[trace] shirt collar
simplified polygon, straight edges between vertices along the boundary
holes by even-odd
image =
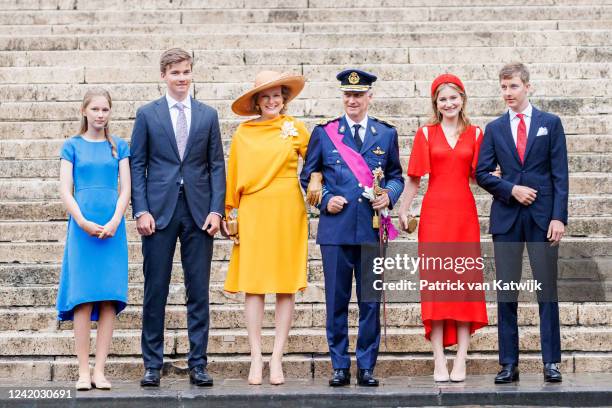
[[[169,109],[173,108],[179,101],[177,101],[168,94],[170,93],[166,93],[166,100],[168,104]],[[191,99],[190,95],[186,95],[188,96],[182,101],[180,101],[186,109],[191,109]]]
[[[345,120],[346,120],[349,127],[349,128],[353,129],[353,125],[358,124],[352,120],[351,120],[349,116],[345,114]],[[368,117],[368,115],[366,114],[363,120],[360,122],[359,123],[363,129],[367,129]]]
[[[532,114],[533,107],[532,107],[531,103],[528,103],[527,107],[521,112],[520,113],[524,114],[526,118],[531,118]],[[517,113],[511,109],[509,109],[510,120],[512,121],[513,120],[517,117]]]

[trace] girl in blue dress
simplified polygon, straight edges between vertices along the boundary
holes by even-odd
[[[81,127],[78,135],[66,140],[60,154],[60,196],[69,214],[68,228],[57,300],[58,320],[74,320],[75,347],[79,365],[79,379],[75,387],[80,390],[87,390],[91,388],[110,389],[112,385],[105,379],[104,368],[111,342],[115,316],[126,307],[128,280],[128,253],[124,214],[130,200],[129,148],[126,142],[115,136],[110,135],[108,127],[112,104],[110,94],[102,89],[93,89],[85,94],[81,109]],[[94,373],[90,375],[89,360],[90,327],[92,320],[98,321]]]

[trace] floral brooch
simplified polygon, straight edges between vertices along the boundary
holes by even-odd
[[[282,139],[286,139],[290,137],[294,137],[298,136],[298,132],[296,127],[294,126],[294,122],[292,121],[285,121],[282,126],[281,129],[281,137]]]

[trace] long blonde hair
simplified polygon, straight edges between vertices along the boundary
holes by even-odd
[[[440,92],[445,85],[453,89],[459,93],[461,97],[463,102],[462,107],[459,113],[457,133],[457,136],[461,135],[471,124],[471,123],[465,112],[466,110],[468,98],[465,92],[461,90],[458,86],[452,83],[444,83],[439,86],[431,97],[433,114],[428,124],[435,125],[442,123],[442,116],[441,112],[437,109],[437,99]]]
[[[84,115],[84,111],[91,102],[92,99],[97,96],[101,96],[105,98],[108,103],[110,108],[112,108],[112,100],[110,95],[108,91],[104,89],[100,88],[94,88],[87,91],[84,96],[81,107],[82,114],[81,118],[79,134],[84,134],[88,129],[88,123],[86,115]],[[118,158],[117,146],[109,131],[109,119],[105,125],[104,130],[104,135],[107,141],[111,147],[111,153],[114,158]]]

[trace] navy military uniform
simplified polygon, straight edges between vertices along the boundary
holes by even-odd
[[[372,226],[374,211],[369,200],[362,195],[364,189],[347,165],[322,126],[332,121],[339,121],[338,131],[343,135],[342,142],[362,155],[371,170],[381,167],[385,174],[381,186],[389,190],[390,209],[396,203],[402,193],[404,184],[399,156],[398,137],[396,129],[388,123],[369,115],[362,144],[360,148],[348,123],[350,119],[344,116],[317,125],[311,135],[306,158],[300,178],[305,190],[313,172],[321,172],[323,176],[323,187],[317,238],[317,242],[321,247],[325,284],[327,317],[326,322],[327,338],[334,370],[348,369],[350,365],[348,331],[348,307],[351,294],[353,271],[355,275],[359,310],[359,327],[356,350],[357,365],[359,369],[373,370],[376,363],[380,340],[380,303],[376,301],[362,300],[361,280],[362,245],[378,243],[379,231]],[[359,70],[347,70],[338,74],[342,91],[366,92],[377,77]],[[327,211],[327,205],[332,196],[343,196],[348,202],[339,213],[332,214]]]

